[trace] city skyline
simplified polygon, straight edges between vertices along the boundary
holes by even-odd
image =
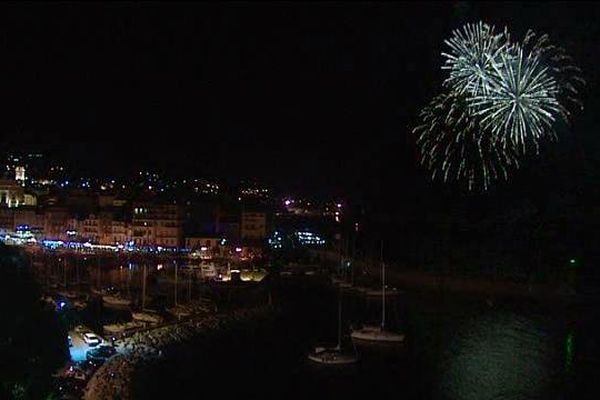
[[[600,5],[586,2],[404,2],[13,2],[0,4],[0,158],[0,399],[112,399],[190,399],[215,394],[223,398],[392,398],[441,400],[599,398],[600,256],[600,170],[599,101]]]
[[[444,39],[456,26],[482,18],[501,27],[508,24],[520,35],[530,26],[560,39],[585,71],[593,71],[594,60],[584,56],[598,48],[589,39],[594,29],[581,14],[582,7],[557,4],[541,8],[534,4],[508,5],[458,2],[409,5],[356,4],[341,8],[331,5],[271,5],[258,9],[242,3],[220,7],[214,4],[190,4],[175,8],[67,4],[36,8],[5,4],[0,31],[12,44],[0,48],[9,63],[0,72],[6,88],[4,104],[7,116],[0,125],[8,149],[50,152],[93,175],[152,168],[180,175],[190,170],[224,179],[255,178],[296,191],[317,192],[358,197],[379,190],[377,181],[394,182],[394,186],[430,191],[417,185],[425,173],[418,167],[410,127],[415,125],[418,112],[443,79],[439,64]],[[559,141],[567,154],[570,146],[597,147],[597,141],[589,134],[592,111]],[[597,101],[587,95],[598,84],[595,76],[587,72],[586,108],[596,110]],[[400,195],[403,190],[387,190],[388,195]]]

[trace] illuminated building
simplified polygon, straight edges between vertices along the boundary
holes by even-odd
[[[38,213],[34,207],[21,207],[14,210],[14,225],[13,230],[16,231],[18,226],[29,226],[32,232],[42,237],[44,233],[45,217],[43,213]]]
[[[14,209],[4,207],[0,207],[0,233],[4,234],[14,230]]]
[[[227,244],[227,240],[217,235],[199,234],[190,234],[185,236],[185,248],[191,251],[200,252],[200,255],[204,258],[210,258],[214,256],[222,255],[224,249]]]
[[[183,210],[179,205],[173,204],[155,204],[147,202],[138,202],[133,204],[132,233],[132,240],[138,245],[144,245],[168,247],[181,247],[183,236]]]
[[[152,245],[154,242],[154,224],[153,220],[150,216],[148,206],[143,204],[134,204],[132,223],[132,239],[137,246]]]
[[[94,214],[90,214],[85,219],[81,221],[80,226],[80,234],[84,239],[93,243],[102,243],[102,239],[106,230],[107,221],[103,221],[102,217]]]
[[[10,207],[9,208],[29,205],[34,207],[37,203],[37,200],[35,196],[24,192],[24,188],[16,181],[7,179],[0,179],[0,206]]]
[[[172,247],[180,247],[182,243],[183,233],[182,224],[183,226],[183,215],[182,208],[177,205],[170,204],[168,205],[160,205],[152,207],[155,226],[155,243],[157,246]]]
[[[126,222],[115,218],[112,212],[106,211],[102,211],[97,214],[90,214],[86,219],[82,220],[79,226],[79,234],[82,238],[91,242],[103,245],[112,245],[118,243],[122,244],[131,241],[131,234],[129,226]]]
[[[110,236],[110,243],[117,243],[121,244],[128,243],[131,239],[131,231],[130,227],[128,223],[124,221],[112,220]]]
[[[306,246],[321,246],[325,244],[325,240],[324,240],[318,235],[308,231],[299,231],[294,233],[294,235],[299,244]]]
[[[25,167],[21,166],[17,166],[15,169],[15,180],[18,182],[20,182],[21,186],[24,186],[26,177],[25,176]]]
[[[243,240],[248,239],[262,239],[266,238],[267,234],[267,214],[264,212],[244,211],[241,215],[241,237]]]
[[[63,207],[52,207],[46,209],[44,215],[44,236],[46,239],[63,240],[67,239],[66,231],[71,219],[70,215],[67,209]]]

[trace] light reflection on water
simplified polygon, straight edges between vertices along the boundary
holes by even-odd
[[[224,344],[212,358],[201,349],[203,364],[193,357],[191,361],[175,359],[167,370],[163,364],[153,372],[164,379],[145,379],[142,386],[145,390],[137,398],[159,398],[176,393],[175,398],[189,398],[196,393],[198,379],[228,384],[229,375],[221,379],[214,365],[224,362],[229,370],[245,371],[235,376],[237,384],[232,390],[239,388],[241,397],[268,397],[269,393],[288,399],[330,398],[385,398],[450,400],[549,399],[583,398],[582,375],[594,390],[599,385],[588,378],[595,370],[581,364],[581,356],[595,339],[587,324],[571,327],[570,321],[581,321],[576,315],[550,307],[542,308],[520,302],[509,302],[491,307],[481,298],[458,299],[415,296],[399,301],[398,313],[390,313],[390,324],[402,327],[408,338],[406,350],[399,360],[391,361],[364,357],[357,366],[343,372],[323,369],[306,364],[304,355],[317,341],[328,338],[334,340],[337,330],[337,296],[300,287],[292,293],[289,287],[284,291],[290,300],[282,319],[256,329],[238,331],[234,336],[222,339]],[[353,323],[378,318],[380,310],[365,304],[363,300],[345,296],[343,316],[345,328]],[[179,379],[176,386],[170,383],[172,379]],[[150,380],[156,386],[147,386]]]
[[[599,357],[583,350],[581,339],[593,337],[589,321],[584,327],[580,319],[583,311],[556,305],[528,303],[521,301],[500,301],[495,305],[480,298],[424,298],[419,295],[401,301],[399,320],[407,333],[409,350],[394,376],[410,376],[402,385],[398,379],[395,390],[407,393],[406,398],[430,398],[443,400],[518,399],[565,399],[576,393],[575,399],[590,389],[589,381],[584,389],[581,381],[582,369],[591,373],[590,362],[582,367],[581,358],[583,353],[594,362]],[[362,368],[359,372],[356,380],[371,380],[372,371]],[[381,370],[388,370],[392,368],[388,363]],[[592,383],[592,389],[598,387]]]
[[[573,369],[574,358],[575,352],[575,342],[574,337],[575,337],[573,332],[569,332],[565,340],[565,373],[571,373]]]
[[[557,332],[551,332],[553,326],[541,318],[530,317],[509,313],[491,313],[469,321],[456,331],[447,348],[443,351],[442,358],[440,385],[441,397],[448,399],[480,400],[485,399],[544,399],[551,394],[561,373],[562,349],[554,336]]]

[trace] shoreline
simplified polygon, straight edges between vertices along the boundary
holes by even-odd
[[[449,293],[483,295],[494,297],[521,297],[538,300],[567,302],[584,300],[594,296],[577,293],[574,276],[571,275],[562,280],[553,282],[519,282],[499,276],[469,276],[402,268],[397,265],[389,264],[386,270],[386,284],[400,289],[419,290],[442,293]],[[354,286],[370,286],[377,287],[380,283],[380,275],[379,266],[369,268],[370,264],[362,260],[355,260],[354,266],[357,270],[354,281]],[[312,252],[321,262],[334,263],[330,269],[332,276],[335,275],[336,264],[339,260],[339,255],[327,252]],[[345,280],[350,280],[348,275]]]
[[[252,308],[237,310],[228,313],[189,319],[178,324],[158,327],[154,329],[134,334],[122,341],[119,345],[122,351],[109,359],[92,376],[85,387],[83,399],[88,400],[111,400],[118,396],[121,400],[132,399],[133,382],[135,371],[164,356],[164,350],[170,347],[183,345],[199,336],[231,328],[237,323],[263,318],[272,314],[275,309],[268,306],[260,306]]]

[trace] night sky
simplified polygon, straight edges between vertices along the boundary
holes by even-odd
[[[423,172],[415,167],[415,153],[409,128],[416,123],[419,109],[439,90],[443,76],[441,71],[443,40],[464,23],[480,20],[508,27],[514,35],[522,36],[528,28],[547,33],[570,52],[581,67],[589,84],[584,95],[586,111],[575,118],[574,129],[550,154],[559,154],[531,165],[553,176],[558,169],[568,178],[585,170],[598,170],[597,101],[590,94],[597,90],[597,63],[600,52],[599,7],[590,3],[481,5],[467,2],[414,3],[403,4],[317,3],[243,4],[119,4],[1,5],[0,10],[0,82],[2,114],[0,126],[6,148],[47,151],[93,173],[122,173],[147,166],[172,173],[227,178],[257,178],[285,190],[341,194],[372,198],[409,196],[415,191],[432,189]]]

